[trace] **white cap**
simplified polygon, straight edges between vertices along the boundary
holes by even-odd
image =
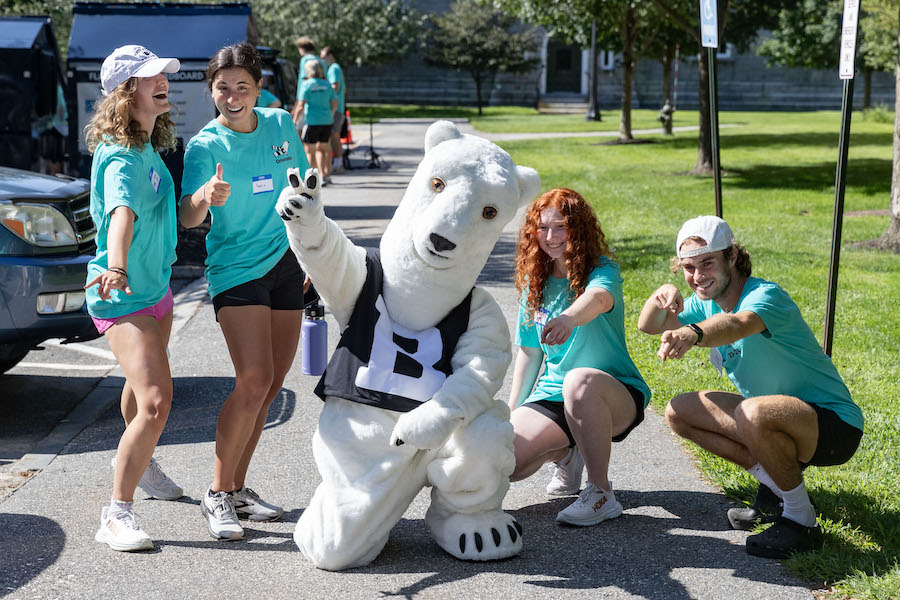
[[[141,45],[127,45],[115,49],[103,62],[100,72],[103,96],[105,96],[132,77],[152,77],[162,72],[175,73],[180,69],[180,61],[173,58],[160,58]]]
[[[732,245],[734,241],[734,236],[728,224],[718,216],[706,215],[697,217],[686,221],[677,235],[676,252],[679,258],[683,258],[724,250]],[[701,238],[707,245],[683,251],[681,247],[685,240],[692,237]]]

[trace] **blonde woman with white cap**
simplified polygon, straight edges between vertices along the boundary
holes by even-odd
[[[88,310],[100,333],[104,334],[126,377],[121,399],[121,409],[126,425],[113,461],[115,469],[112,501],[101,511],[101,525],[94,538],[119,551],[152,550],[153,540],[138,526],[132,507],[135,489],[139,484],[149,495],[162,499],[177,499],[183,490],[162,473],[152,456],[168,416],[173,395],[171,375],[166,350],[172,323],[173,298],[169,285],[177,238],[176,205],[173,180],[158,151],[175,148],[174,125],[169,115],[168,82],[164,74],[179,71],[179,60],[159,57],[140,45],[129,45],[115,49],[104,61],[100,72],[104,98],[95,104],[93,115],[85,129],[86,142],[93,155],[91,179],[91,215],[97,227],[97,254],[88,267],[86,293]]]

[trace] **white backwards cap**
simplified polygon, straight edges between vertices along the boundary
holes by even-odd
[[[734,236],[728,224],[718,216],[706,215],[696,217],[685,222],[678,234],[676,245],[676,253],[679,258],[684,258],[724,250],[731,246],[734,241]],[[689,238],[701,238],[707,245],[683,251],[680,246]]]
[[[101,67],[100,75],[103,95],[107,96],[117,87],[132,77],[152,77],[162,72],[175,73],[180,69],[180,61],[173,58],[160,58],[141,45],[127,45],[115,49],[104,61]]]

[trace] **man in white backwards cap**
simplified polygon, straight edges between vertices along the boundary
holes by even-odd
[[[649,334],[662,334],[658,356],[663,360],[680,359],[694,346],[709,347],[711,364],[727,373],[739,393],[706,390],[683,393],[673,397],[666,408],[666,420],[673,431],[705,449],[748,470],[760,482],[753,507],[728,510],[728,519],[734,529],[752,529],[760,523],[775,522],[769,529],[746,538],[747,553],[776,559],[823,546],[823,535],[817,524],[817,514],[804,485],[803,470],[807,465],[824,466],[841,464],[851,459],[862,437],[863,417],[829,357],[823,351],[795,303],[777,284],[751,276],[751,259],[746,249],[736,241],[728,224],[716,216],[699,216],[684,223],[677,237],[676,254],[671,266],[673,272],[681,271],[693,294],[685,300],[675,284],[663,284],[646,301],[639,318],[639,330]]]

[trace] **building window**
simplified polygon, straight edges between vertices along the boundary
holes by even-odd
[[[598,63],[599,69],[607,71],[615,69],[615,52],[607,50],[598,50]]]

